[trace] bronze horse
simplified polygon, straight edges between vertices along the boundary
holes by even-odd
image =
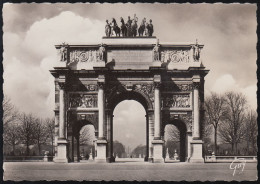
[[[138,29],[139,36],[143,36],[144,31],[145,29],[145,25],[143,24],[142,23]]]
[[[115,19],[113,17],[112,22],[112,35],[114,30],[116,36],[120,37],[120,29],[117,24]]]

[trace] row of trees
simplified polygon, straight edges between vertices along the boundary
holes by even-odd
[[[52,148],[51,154],[53,154],[54,148],[54,118],[50,118],[42,119],[35,116],[31,114],[22,113],[18,112],[11,102],[9,98],[5,96],[3,103],[3,139],[4,145],[12,146],[12,152],[15,156],[15,150],[17,145],[21,145],[26,147],[26,155],[30,155],[30,146],[37,146],[39,154],[41,154],[42,145],[47,144],[51,144]]]
[[[206,130],[204,130],[204,138],[209,139],[212,131],[214,131],[214,150],[217,154],[218,148],[218,135],[222,143],[229,144],[231,145],[231,151],[234,155],[239,153],[238,146],[241,143],[246,142],[247,147],[246,150],[247,154],[256,154],[257,150],[257,132],[258,134],[257,125],[257,115],[256,111],[251,110],[247,102],[246,97],[242,93],[234,92],[227,92],[223,94],[212,93],[205,99],[205,114],[206,112],[205,120]]]

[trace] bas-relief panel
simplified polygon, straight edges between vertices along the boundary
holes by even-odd
[[[173,108],[190,108],[191,106],[191,101],[190,94],[164,94],[162,97],[162,104],[163,102],[162,106],[164,107]]]
[[[70,94],[69,97],[69,107],[72,108],[93,108],[97,107],[97,95],[95,94],[96,95],[84,94],[80,94],[76,93],[74,94]]]
[[[169,62],[178,63],[189,63],[190,61],[190,54],[189,50],[165,50],[161,52],[161,62],[166,63],[171,63]]]

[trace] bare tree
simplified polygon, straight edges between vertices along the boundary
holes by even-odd
[[[91,145],[93,144],[93,140],[95,139],[94,131],[93,127],[87,125],[83,127],[82,128],[80,132],[79,139],[79,144],[82,145],[86,144]]]
[[[227,92],[225,95],[226,100],[226,104],[223,122],[220,126],[219,129],[219,134],[223,142],[231,144],[232,148],[232,152],[234,152],[234,146],[235,148],[235,154],[237,154],[237,146],[242,140],[244,136],[245,130],[244,122],[245,120],[245,114],[247,101],[244,95],[240,93],[231,92]]]
[[[204,144],[204,149],[206,152],[207,154],[208,152],[208,147],[210,146],[211,142],[212,128],[212,124],[209,123],[209,121],[205,121],[205,123],[203,129],[203,137],[202,135],[204,143],[203,146]]]
[[[210,124],[213,126],[214,130],[214,148],[215,154],[217,151],[217,134],[219,125],[221,121],[222,119],[223,121],[224,116],[225,108],[224,110],[225,103],[225,99],[223,95],[219,95],[215,93],[211,93],[211,94],[205,101],[205,118],[206,124]]]
[[[54,147],[55,131],[55,122],[54,118],[47,118],[45,121],[46,127],[47,125],[47,130],[48,138],[50,139],[52,147],[52,155],[54,155]]]
[[[257,152],[257,137],[258,131],[257,120],[257,116],[256,111],[252,111],[252,110],[246,114],[245,123],[246,127],[245,132],[245,139],[247,143],[247,154],[250,154],[250,147],[252,148],[253,154],[256,154]]]
[[[13,154],[15,154],[15,146],[19,144],[19,137],[17,133],[18,128],[17,121],[17,116],[18,112],[11,102],[8,96],[6,95],[4,95],[3,104],[3,141],[5,145],[9,145],[13,147],[12,148]]]
[[[20,142],[20,138],[18,133],[17,132],[19,128],[18,124],[13,122],[12,123],[6,124],[4,128],[3,136],[3,140],[4,144],[12,146],[12,151],[14,156],[15,154],[15,146],[19,144]]]
[[[15,121],[17,118],[18,112],[11,102],[8,96],[5,95],[3,101],[3,124],[5,129],[5,125],[6,125],[11,122]]]
[[[178,128],[176,126],[172,125],[167,125],[167,127],[165,129],[165,139],[171,141],[176,142],[180,142],[180,132]]]
[[[47,142],[48,137],[47,126],[43,120],[38,118],[35,118],[34,121],[34,136],[35,142],[38,147],[39,156],[41,153],[41,146]]]
[[[28,155],[30,154],[30,150],[29,146],[34,145],[35,143],[35,124],[34,122],[36,118],[31,114],[27,114],[23,113],[20,115],[19,116],[20,123],[19,125],[19,129],[18,133],[21,141],[21,143],[26,145],[26,155]]]

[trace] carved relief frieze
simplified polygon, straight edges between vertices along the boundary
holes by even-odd
[[[173,84],[170,84],[170,85],[166,83],[166,84],[163,85],[163,91],[185,91],[183,92],[188,91],[192,91],[194,87],[195,86],[191,83],[192,84],[175,84],[177,83]]]
[[[134,89],[137,91],[141,91],[143,93],[148,96],[152,103],[153,101],[154,103],[154,88],[153,84],[136,84]]]
[[[165,50],[161,52],[161,62],[166,63],[171,63],[169,62],[178,63],[189,63],[190,61],[190,56],[189,56],[190,54],[188,50]]]
[[[76,94],[70,94],[69,99],[69,107],[72,108],[78,108],[76,107],[85,108],[90,108],[97,107],[97,95],[82,94],[78,94],[78,93]]]
[[[94,84],[88,84],[90,85],[85,85],[86,89],[89,91],[97,91],[98,89],[98,85]]]
[[[72,63],[85,62],[90,62],[88,63],[97,62],[105,61],[105,49],[102,45],[99,49],[84,49],[86,50],[81,49],[75,50],[71,50],[69,56],[70,54],[70,58],[68,64],[68,65]]]
[[[166,94],[162,96],[163,102],[163,107],[172,108],[189,108],[191,107],[191,103],[190,94]]]
[[[142,94],[144,96],[152,102],[154,102],[154,89],[153,84],[123,84],[107,83],[106,86],[105,91],[106,89],[106,94],[107,100],[114,98],[112,97],[114,96],[125,91],[135,91]]]

